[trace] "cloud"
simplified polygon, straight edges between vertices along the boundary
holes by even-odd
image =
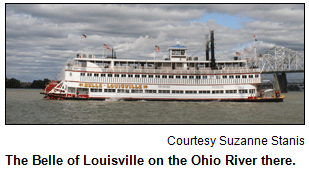
[[[72,57],[80,50],[102,56],[103,44],[107,44],[115,50],[118,58],[143,59],[152,59],[155,44],[160,46],[160,52],[156,53],[156,57],[164,58],[167,54],[168,47],[176,44],[176,39],[183,45],[188,46],[188,54],[198,56],[202,61],[205,57],[205,36],[211,30],[215,31],[216,60],[233,59],[235,51],[244,45],[252,44],[254,40],[253,35],[257,35],[259,40],[258,51],[262,53],[274,45],[281,45],[299,51],[304,51],[304,5],[300,4],[150,4],[30,4],[6,4],[6,75],[13,77],[27,77],[27,79],[48,78],[53,79],[56,74],[60,73],[67,59]],[[225,14],[250,19],[242,21],[242,27],[235,29],[219,24],[213,19],[203,22],[197,22],[209,13]],[[81,40],[81,34],[86,34],[87,38]]]

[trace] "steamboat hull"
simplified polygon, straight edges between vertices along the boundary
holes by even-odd
[[[57,100],[107,100],[114,100],[133,101],[170,101],[189,102],[211,102],[215,101],[220,102],[283,102],[283,98],[250,98],[246,99],[242,98],[219,98],[221,99],[215,98],[166,98],[147,98],[127,97],[123,97],[119,98],[113,97],[98,97],[78,96],[72,96],[68,97],[64,94],[50,94],[45,96],[45,98]]]

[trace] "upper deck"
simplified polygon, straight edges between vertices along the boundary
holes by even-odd
[[[237,60],[219,61],[215,61],[216,68],[211,68],[212,61],[210,60],[199,61],[197,57],[187,57],[187,47],[178,44],[168,48],[169,55],[163,60],[140,60],[118,59],[115,57],[98,58],[94,54],[78,53],[75,59],[75,62],[73,66],[67,66],[66,69],[68,70],[94,72],[104,72],[127,73],[136,73],[159,74],[222,74],[253,73],[260,73],[260,69],[256,68],[252,69],[247,66],[247,60]]]
[[[219,74],[256,73],[260,73],[260,69],[256,68],[252,69],[246,66],[246,60],[238,60],[220,61],[216,61],[217,68],[219,69],[213,70],[210,67],[210,61],[199,61],[186,59],[186,61],[180,60],[169,60],[171,59],[163,60],[138,60],[116,59],[108,59],[96,58],[92,55],[88,55],[82,58],[79,57],[75,58],[75,62],[74,65],[66,66],[66,70],[82,71],[95,72],[104,72],[127,73],[136,73],[159,74]]]

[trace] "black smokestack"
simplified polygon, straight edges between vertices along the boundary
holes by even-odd
[[[217,68],[216,67],[214,52],[214,32],[212,29],[211,34],[211,68],[212,70]]]
[[[209,44],[208,35],[206,35],[206,61],[209,61]]]

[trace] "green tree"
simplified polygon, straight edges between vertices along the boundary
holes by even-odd
[[[6,77],[6,88],[21,88],[21,86],[20,81],[14,78],[8,79]]]
[[[37,88],[44,89],[46,84],[49,84],[47,83],[51,81],[50,80],[45,78],[44,81],[40,80],[34,80],[31,85],[31,88]]]

